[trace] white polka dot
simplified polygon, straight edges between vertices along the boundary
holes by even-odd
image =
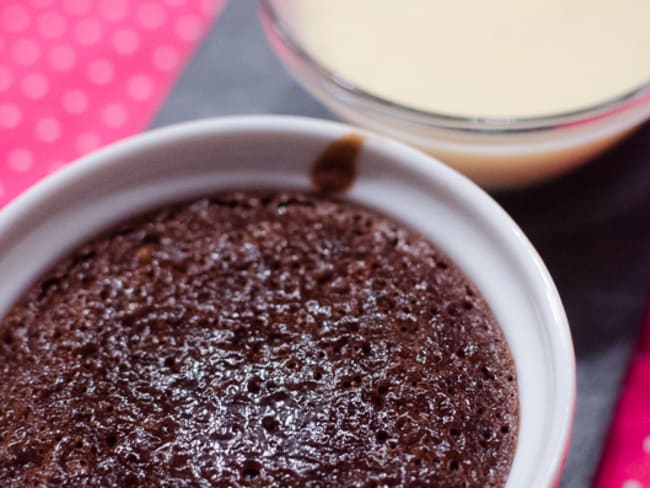
[[[650,455],[650,435],[649,435],[645,437],[643,441],[643,449],[645,453]]]
[[[25,65],[33,64],[38,58],[40,54],[40,49],[38,44],[33,39],[20,39],[13,44],[12,49],[12,54],[14,59],[18,64]]]
[[[150,98],[152,95],[154,87],[151,78],[145,75],[135,75],[129,79],[127,86],[127,90],[130,97],[136,100],[144,100]]]
[[[75,36],[80,45],[92,45],[97,43],[102,38],[102,28],[100,23],[93,19],[86,19],[79,21],[75,27]]]
[[[83,91],[79,90],[69,90],[64,93],[62,100],[63,108],[69,113],[74,114],[78,114],[82,113],[87,109],[88,105],[88,97]]]
[[[11,128],[16,126],[21,122],[22,116],[20,109],[16,104],[10,103],[0,104],[0,127],[7,128]]]
[[[67,71],[74,67],[76,60],[76,55],[73,49],[67,45],[60,45],[53,47],[49,54],[48,60],[53,70],[60,71]]]
[[[23,94],[27,97],[36,99],[41,98],[49,91],[49,83],[46,77],[40,73],[29,73],[22,81],[21,87]]]
[[[37,21],[40,34],[46,38],[58,38],[65,32],[66,26],[66,18],[57,12],[46,12],[39,16]]]
[[[13,75],[9,67],[0,66],[0,92],[5,91],[11,87],[13,82]]]
[[[89,64],[88,71],[88,75],[90,80],[94,83],[98,85],[104,85],[109,83],[112,81],[114,74],[114,69],[113,65],[110,61],[103,59],[93,61]]]
[[[164,23],[165,17],[165,12],[161,6],[156,3],[150,2],[141,5],[138,9],[137,13],[140,25],[146,29],[155,29],[160,27]]]
[[[61,134],[61,127],[59,123],[56,119],[52,118],[43,118],[37,122],[35,129],[37,138],[44,142],[53,142],[59,139]]]
[[[116,128],[123,126],[127,122],[128,114],[126,109],[123,104],[116,103],[107,105],[102,112],[102,118],[107,127]]]
[[[128,5],[126,0],[102,0],[100,4],[100,14],[105,20],[114,21],[118,21],[122,19],[126,16],[128,9]]]
[[[101,140],[97,134],[88,132],[89,133],[84,133],[78,136],[76,143],[76,147],[79,153],[85,154],[94,150],[98,148],[101,144]]]
[[[176,68],[180,60],[178,52],[172,47],[167,45],[163,45],[155,49],[153,55],[153,60],[154,64],[159,70],[166,71],[170,71]]]
[[[27,171],[32,167],[33,163],[33,155],[29,150],[20,148],[22,149],[16,149],[8,153],[7,162],[11,169],[17,172],[23,172]]]
[[[185,41],[190,42],[197,40],[202,34],[202,25],[201,21],[196,15],[187,14],[180,17],[177,21],[175,25],[176,32],[179,37],[180,38]]]
[[[627,480],[623,483],[622,488],[643,488],[642,484],[638,481],[634,480]]]
[[[65,8],[70,14],[77,15],[81,15],[87,12],[90,6],[90,0],[62,0]]]
[[[12,5],[5,8],[2,13],[2,19],[4,28],[8,31],[13,32],[20,32],[25,30],[30,25],[30,18],[29,13],[25,7],[21,5]]]
[[[114,48],[118,54],[127,55],[132,54],[136,51],[139,44],[139,37],[137,32],[131,29],[120,29],[113,34],[112,43]]]

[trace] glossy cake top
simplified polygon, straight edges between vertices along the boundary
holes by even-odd
[[[518,430],[518,400],[513,362],[500,328],[483,299],[461,272],[423,237],[385,217],[356,206],[320,196],[290,193],[230,193],[164,209],[133,221],[85,245],[39,280],[0,324],[0,486],[18,486],[61,483],[73,485],[250,486],[503,486],[512,461]]]

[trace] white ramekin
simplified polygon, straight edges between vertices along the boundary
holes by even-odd
[[[382,211],[420,231],[450,256],[478,286],[502,326],[514,356],[518,376],[521,412],[518,445],[507,487],[548,487],[557,484],[568,448],[575,402],[575,361],[567,319],[553,282],[538,255],[514,222],[486,193],[462,176],[423,153],[379,136],[363,133],[366,138],[359,158],[356,184],[342,197]],[[257,116],[204,120],[156,130],[107,147],[84,158],[42,181],[0,211],[0,276],[4,277],[0,295],[0,317],[39,274],[94,233],[137,213],[166,203],[225,189],[293,188],[310,191],[309,167],[324,148],[337,137],[360,130],[341,124],[302,118]]]

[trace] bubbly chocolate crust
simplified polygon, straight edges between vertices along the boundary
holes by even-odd
[[[164,209],[133,221],[81,247],[37,282],[0,324],[0,486],[274,486],[334,487],[427,486],[504,486],[513,457],[518,431],[518,399],[513,361],[501,331],[484,300],[461,272],[423,237],[385,217],[359,207],[320,196],[290,193],[230,193]]]

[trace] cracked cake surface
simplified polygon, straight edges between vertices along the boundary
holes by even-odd
[[[422,236],[389,218],[359,206],[322,196],[288,192],[231,192],[161,209],[125,223],[82,246],[39,279],[0,323],[0,486],[299,486],[312,487],[449,486],[504,486],[513,457],[519,423],[515,366],[503,335],[485,300],[455,265]]]

